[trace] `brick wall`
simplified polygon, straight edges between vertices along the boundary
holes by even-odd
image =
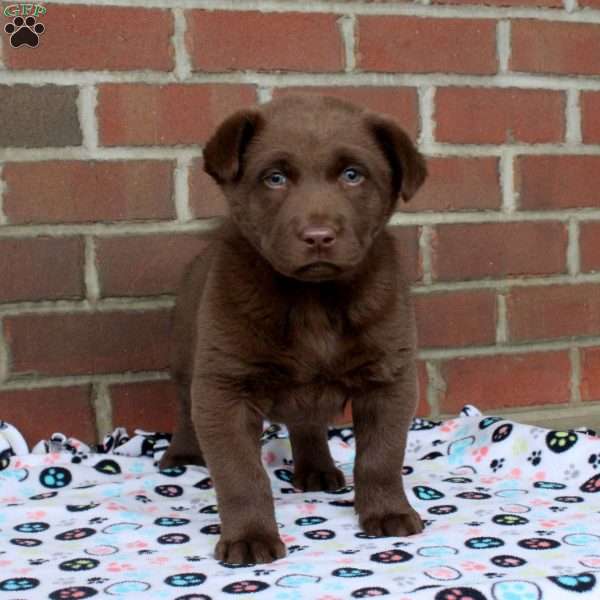
[[[183,265],[204,246],[203,234],[215,226],[225,209],[218,191],[202,170],[202,146],[215,125],[233,109],[287,93],[316,90],[346,97],[397,117],[429,158],[431,177],[414,201],[392,219],[412,275],[420,338],[421,414],[453,414],[467,401],[489,411],[516,414],[523,420],[600,425],[600,5],[597,0],[462,0],[383,1],[115,0],[84,4],[67,1],[46,3],[45,30],[38,48],[11,48],[3,31],[0,82],[0,417],[13,421],[34,439],[62,429],[89,440],[116,425],[172,428],[174,393],[166,373],[168,325],[175,285]]]

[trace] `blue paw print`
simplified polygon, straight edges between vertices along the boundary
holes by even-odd
[[[39,580],[32,578],[23,577],[21,578],[13,578],[5,580],[0,583],[0,591],[16,592],[18,591],[29,590],[35,588],[41,584]]]
[[[196,586],[202,584],[206,580],[206,576],[201,573],[185,573],[183,574],[178,574],[170,576],[165,579],[165,583],[172,586],[177,587],[187,587]]]
[[[440,499],[444,497],[444,493],[429,487],[420,485],[412,488],[416,496],[421,500],[436,500]]]
[[[343,568],[336,569],[332,571],[332,575],[339,577],[351,578],[356,577],[363,577],[368,576],[373,574],[373,571],[366,569],[351,568],[347,567]]]
[[[479,549],[484,549],[501,547],[505,544],[501,539],[493,537],[477,537],[469,539],[464,543],[468,548]]]
[[[531,582],[525,581],[505,581],[496,583],[493,587],[494,598],[501,600],[539,600],[542,596],[541,591],[537,585]]]
[[[162,517],[155,520],[154,523],[159,526],[172,527],[185,525],[190,523],[190,519],[165,517]]]
[[[15,526],[14,529],[19,532],[24,533],[39,533],[47,530],[51,526],[47,523],[43,522],[28,522],[30,523],[25,523]]]
[[[67,469],[60,467],[51,467],[43,470],[40,474],[39,478],[42,485],[49,488],[62,488],[68,485],[72,479],[71,473]]]

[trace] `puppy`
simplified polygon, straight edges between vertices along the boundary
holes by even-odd
[[[179,388],[180,413],[173,441],[162,461],[161,468],[184,464],[207,464],[215,486],[221,521],[221,537],[216,547],[216,558],[229,563],[266,563],[285,556],[285,547],[279,537],[269,479],[261,463],[259,438],[264,419],[285,424],[289,430],[294,464],[293,486],[305,491],[336,490],[345,484],[343,474],[334,465],[327,443],[327,425],[351,402],[356,441],[355,506],[361,527],[368,535],[405,536],[422,531],[422,522],[407,500],[401,476],[408,428],[417,403],[414,320],[407,286],[402,274],[402,258],[385,227],[400,198],[408,202],[426,178],[425,161],[399,126],[389,119],[331,97],[296,95],[236,113],[224,121],[205,147],[204,167],[223,189],[231,213],[207,250],[188,268],[176,303],[172,374]]]

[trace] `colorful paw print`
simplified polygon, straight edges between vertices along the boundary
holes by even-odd
[[[244,580],[242,581],[234,582],[222,588],[223,592],[231,594],[252,594],[261,591],[270,587],[267,583],[261,581],[249,580]]]
[[[18,578],[11,578],[0,582],[0,591],[12,592],[16,592],[30,590],[35,588],[40,585],[40,581],[34,578],[22,577]]]
[[[542,598],[542,593],[539,587],[532,582],[526,581],[502,581],[493,585],[493,597],[499,600],[511,600],[515,599],[524,600],[538,600]]]
[[[436,500],[440,499],[444,497],[443,493],[437,490],[427,486],[418,485],[413,487],[413,491],[418,499],[427,501]]]
[[[63,488],[70,484],[72,477],[71,473],[67,469],[60,467],[51,467],[43,470],[40,474],[39,478],[40,482],[44,487],[51,488]]]
[[[199,573],[184,573],[180,574],[176,574],[168,577],[164,580],[166,584],[175,587],[191,587],[199,585],[203,583],[206,579],[206,575]]]
[[[577,443],[578,437],[576,433],[572,431],[550,431],[546,437],[546,442],[547,446],[552,452],[559,453],[565,452],[571,448]]]
[[[465,544],[468,548],[477,549],[483,549],[496,548],[500,547],[504,545],[504,541],[499,538],[493,537],[475,537],[467,540]]]
[[[495,524],[505,526],[514,526],[528,524],[529,520],[523,517],[513,514],[499,514],[501,515],[496,515],[491,519]]]
[[[153,521],[155,525],[167,527],[174,527],[186,525],[190,523],[189,519],[170,517],[161,517]]]
[[[320,530],[315,530],[304,532],[304,536],[312,540],[327,540],[331,539],[335,537],[335,533],[331,530],[327,529],[318,529]]]
[[[20,524],[14,527],[15,530],[21,533],[40,533],[49,529],[50,525],[44,522],[29,522]]]
[[[519,541],[518,544],[522,548],[530,550],[539,550],[537,551],[553,549],[559,547],[561,544],[557,541],[552,539],[546,538],[528,538]]]
[[[373,571],[367,569],[363,569],[347,567],[343,567],[334,570],[331,574],[337,577],[351,578],[358,577],[364,577],[372,575]]]

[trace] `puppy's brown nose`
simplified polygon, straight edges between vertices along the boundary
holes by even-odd
[[[308,226],[302,230],[300,237],[308,246],[315,247],[330,247],[335,243],[336,237],[335,231],[329,227],[322,227]]]

